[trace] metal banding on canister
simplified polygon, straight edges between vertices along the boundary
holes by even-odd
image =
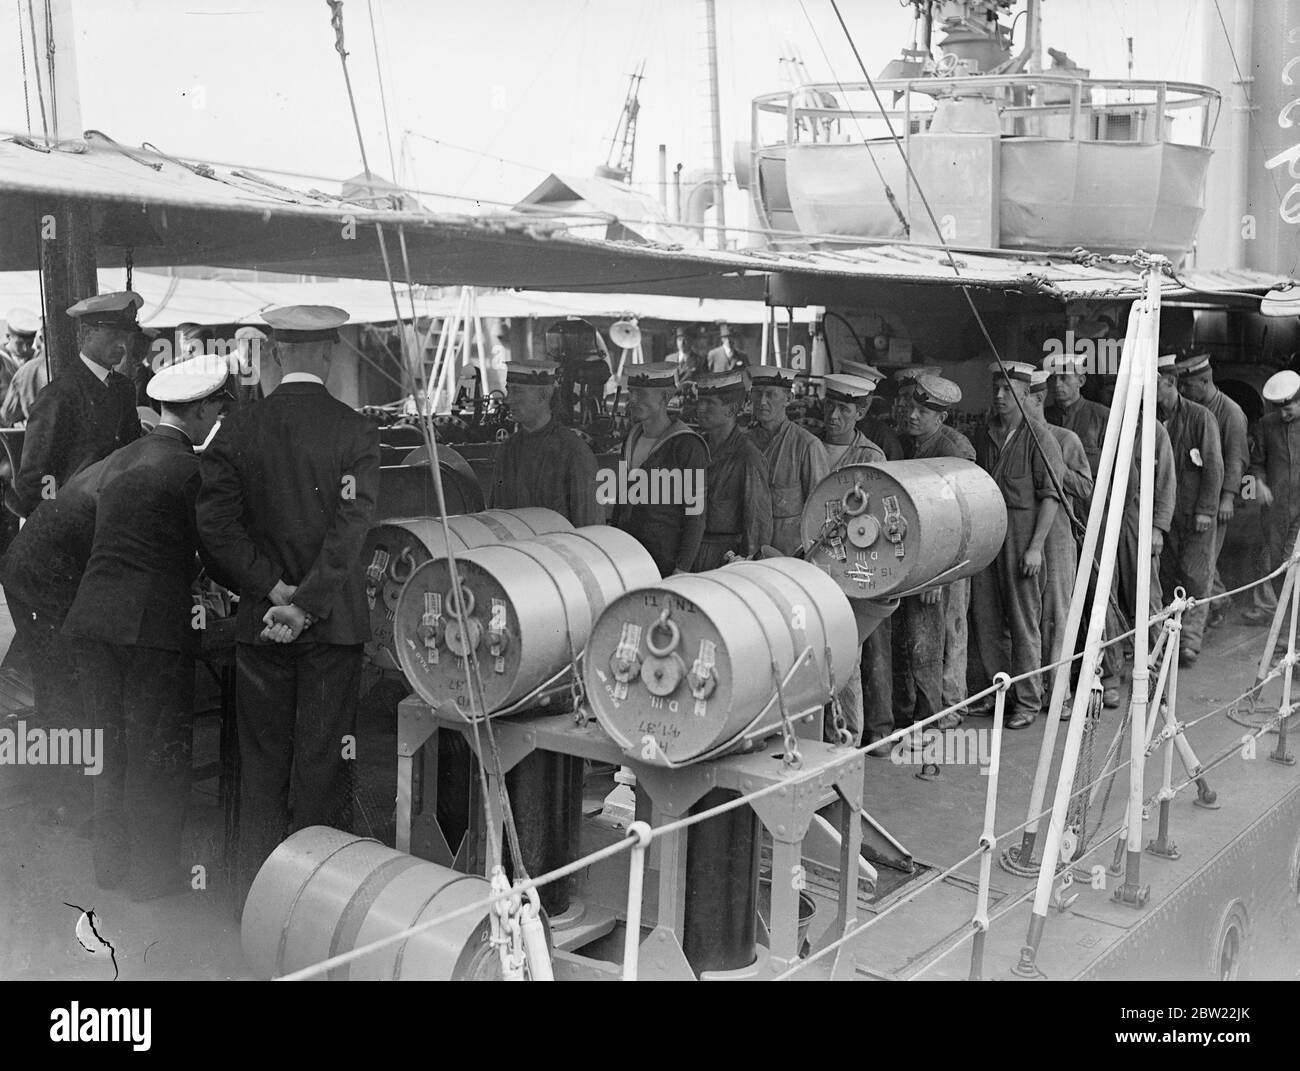
[[[370,614],[371,640],[366,646],[366,655],[382,669],[400,669],[393,644],[393,621],[400,592],[415,570],[426,561],[447,555],[442,517],[434,516],[393,519],[372,526],[364,544],[362,562],[365,572],[365,591]],[[452,548],[457,553],[480,546],[572,530],[572,524],[558,512],[542,508],[522,508],[513,510],[490,510],[479,513],[448,517],[446,522],[452,537]]]
[[[976,464],[960,458],[940,457],[844,467],[830,474],[809,494],[801,520],[801,536],[808,560],[823,569],[850,598],[879,599],[918,589],[937,579],[944,583],[974,575],[988,565],[998,553],[1006,533],[1006,503],[994,479]]]
[[[773,663],[789,717],[819,710],[848,679],[861,654],[852,607],[838,586],[818,567],[789,557],[729,565],[703,574],[675,576],[614,600],[598,618],[581,665],[587,700],[607,734],[631,757],[659,766],[682,765],[753,746],[781,729],[782,716]]]
[[[617,529],[601,525],[529,539],[476,548],[455,557],[464,597],[461,606],[453,594],[447,559],[432,559],[418,568],[399,596],[394,625],[396,652],[408,681],[424,701],[434,706],[453,704],[467,715],[477,706],[466,677],[465,655],[473,649],[482,681],[485,714],[500,711],[551,689],[567,688],[574,659],[585,648],[594,620],[609,602],[632,588],[656,582],[660,574],[647,550],[635,538]],[[431,627],[426,606],[436,597],[443,616],[437,627]]]
[[[312,826],[296,832],[279,845],[259,870],[246,899],[241,924],[242,947],[248,963],[261,979],[290,973],[490,897],[492,888],[485,878],[463,874],[387,847],[378,842],[323,826]],[[499,958],[489,943],[489,909],[485,907],[330,970],[328,980],[460,980],[499,978]]]

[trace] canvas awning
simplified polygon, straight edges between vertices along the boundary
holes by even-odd
[[[956,274],[941,249],[895,244],[836,250],[726,252],[641,242],[596,240],[572,235],[565,219],[539,219],[518,211],[485,216],[371,209],[319,191],[294,190],[245,171],[220,171],[121,146],[92,132],[86,153],[47,152],[16,141],[0,142],[0,271],[38,268],[40,218],[68,200],[92,206],[102,268],[121,266],[130,248],[136,266],[213,265],[370,280],[386,280],[384,250],[396,280],[407,280],[398,233],[405,239],[412,282],[571,292],[630,292],[724,299],[763,300],[780,305],[873,303],[963,281],[976,288],[1041,296],[1059,301],[1135,296],[1139,288],[1139,274],[1124,264],[1077,264],[1069,255],[955,251]],[[1165,287],[1167,296],[1262,293],[1283,280],[1261,272],[1188,272]],[[590,216],[569,222],[589,226]]]

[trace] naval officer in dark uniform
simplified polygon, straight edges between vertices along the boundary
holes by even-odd
[[[272,329],[272,358],[284,372],[278,387],[264,399],[243,407],[226,421],[201,458],[203,481],[198,503],[199,528],[206,547],[237,584],[241,599],[237,619],[237,703],[241,772],[236,904],[239,908],[261,864],[288,833],[317,824],[349,829],[351,821],[347,736],[352,734],[358,704],[363,643],[369,638],[369,618],[359,557],[378,494],[380,454],[377,426],[330,395],[325,386],[338,327],[348,319],[344,310],[322,306],[295,306],[266,311],[263,318]]]
[[[61,632],[92,552],[98,496],[109,482],[138,458],[147,441],[142,437],[79,472],[22,525],[0,561],[0,582],[19,640],[30,661],[36,715],[45,728],[91,729],[79,689],[74,642]],[[93,804],[91,780],[75,767],[50,767],[38,790],[48,808],[45,821],[70,827],[79,834],[88,831]]]
[[[130,381],[112,370],[132,345],[137,331],[136,315],[143,298],[130,291],[97,295],[70,306],[66,314],[79,320],[79,357],[69,363],[37,397],[28,419],[21,462],[10,499],[11,507],[23,517],[30,515],[42,501],[50,499],[77,472],[137,438],[141,431],[135,403],[134,389]]]
[[[94,786],[94,864],[97,883],[108,889],[126,883],[131,899],[141,901],[184,891],[187,877],[181,861],[181,837],[190,784],[195,661],[203,621],[195,616],[191,585],[200,572],[195,508],[200,484],[199,462],[193,447],[202,444],[234,398],[223,388],[228,374],[223,362],[200,356],[167,368],[149,381],[149,396],[162,405],[161,421],[132,453],[131,461],[99,494],[91,556],[64,626],[64,634],[74,642],[84,705],[96,729],[103,730],[104,767]]]

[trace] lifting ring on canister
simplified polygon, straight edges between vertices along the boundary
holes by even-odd
[[[854,486],[842,496],[841,505],[846,516],[855,517],[866,511],[870,500],[859,482],[855,482]],[[857,508],[850,508],[849,502],[855,495],[859,502]]]
[[[392,580],[399,585],[405,584],[417,567],[412,550],[409,546],[405,546],[389,565],[389,575]],[[398,564],[403,562],[407,564],[407,569],[399,575]]]
[[[475,606],[475,600],[472,590],[466,589],[462,583],[459,592],[459,598],[457,598],[454,589],[449,589],[444,599],[445,610],[449,615],[458,619],[465,618],[473,613]]]
[[[678,627],[665,613],[649,627],[646,637],[646,647],[650,654],[659,658],[665,658],[676,649],[680,640],[680,631]],[[654,637],[656,630],[661,628],[665,629],[669,637],[668,643],[662,647],[657,647],[654,641]]]

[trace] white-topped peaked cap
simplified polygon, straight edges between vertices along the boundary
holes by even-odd
[[[99,324],[129,328],[135,328],[137,319],[137,311],[143,304],[143,298],[131,290],[97,295],[83,299],[67,309],[66,314],[87,324]]]
[[[338,341],[337,329],[348,321],[349,313],[337,307],[320,305],[295,305],[266,310],[261,317],[272,330],[273,337],[278,341],[289,342]]]
[[[28,310],[16,307],[5,314],[5,321],[9,330],[17,334],[33,335],[41,328],[41,318]]]
[[[823,377],[826,400],[860,404],[867,403],[875,389],[875,382],[859,377],[841,374],[831,374]]]
[[[1285,370],[1276,373],[1267,380],[1263,387],[1262,394],[1265,401],[1280,405],[1290,401],[1300,394],[1300,375],[1293,371]]]
[[[225,358],[208,355],[198,355],[162,368],[149,381],[146,388],[149,397],[162,403],[187,403],[205,398],[222,389],[230,372]]]

